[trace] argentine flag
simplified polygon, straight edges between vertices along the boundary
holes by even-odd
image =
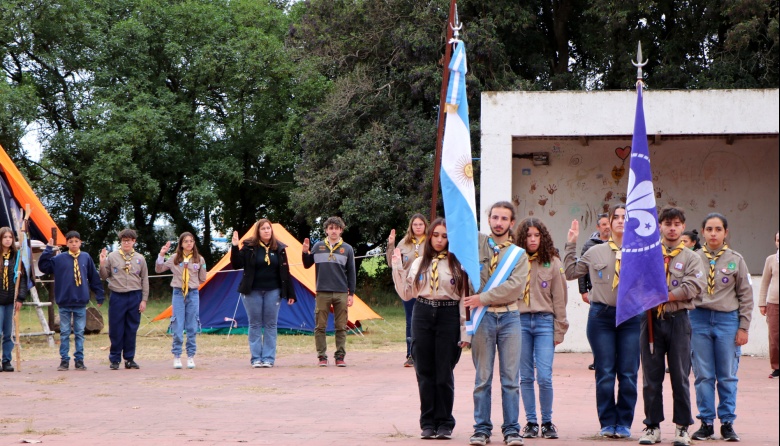
[[[480,283],[478,245],[478,232],[477,225],[469,122],[465,80],[467,70],[465,46],[462,41],[456,40],[456,45],[450,65],[450,75],[445,108],[446,113],[440,176],[443,199],[448,232],[449,251],[457,257],[467,274],[475,291],[479,290]]]

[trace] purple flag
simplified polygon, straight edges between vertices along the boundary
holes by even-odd
[[[617,326],[624,321],[658,305],[668,301],[668,291],[665,278],[663,254],[661,245],[654,189],[653,185],[642,100],[642,84],[637,83],[637,104],[631,154],[626,209],[627,215],[623,240],[621,265],[617,301],[616,322]]]

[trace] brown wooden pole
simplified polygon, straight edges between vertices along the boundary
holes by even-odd
[[[436,209],[438,200],[441,162],[445,117],[445,104],[450,72],[449,67],[452,51],[452,45],[449,43],[453,36],[453,32],[456,4],[456,0],[450,0],[449,18],[447,23],[447,27],[442,85],[440,97],[437,135],[433,177],[431,206],[430,211],[430,221],[435,220],[437,215]]]

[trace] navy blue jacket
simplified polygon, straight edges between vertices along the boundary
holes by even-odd
[[[78,258],[82,281],[81,286],[76,286],[74,278],[73,257],[66,252],[55,256],[51,246],[47,246],[38,261],[38,267],[41,272],[54,275],[54,281],[55,301],[59,307],[85,307],[90,299],[90,290],[95,293],[97,303],[102,304],[104,300],[104,289],[96,267],[91,257],[87,253],[82,251]]]

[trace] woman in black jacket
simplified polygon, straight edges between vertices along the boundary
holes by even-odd
[[[274,237],[272,225],[268,219],[261,219],[255,224],[252,236],[243,242],[243,246],[239,249],[239,234],[234,231],[232,239],[231,262],[234,269],[244,269],[238,289],[248,316],[249,324],[248,338],[251,356],[251,365],[255,368],[268,368],[273,367],[276,355],[277,333],[277,323],[281,300],[286,300],[290,306],[295,302],[296,298],[290,274],[285,245]]]

